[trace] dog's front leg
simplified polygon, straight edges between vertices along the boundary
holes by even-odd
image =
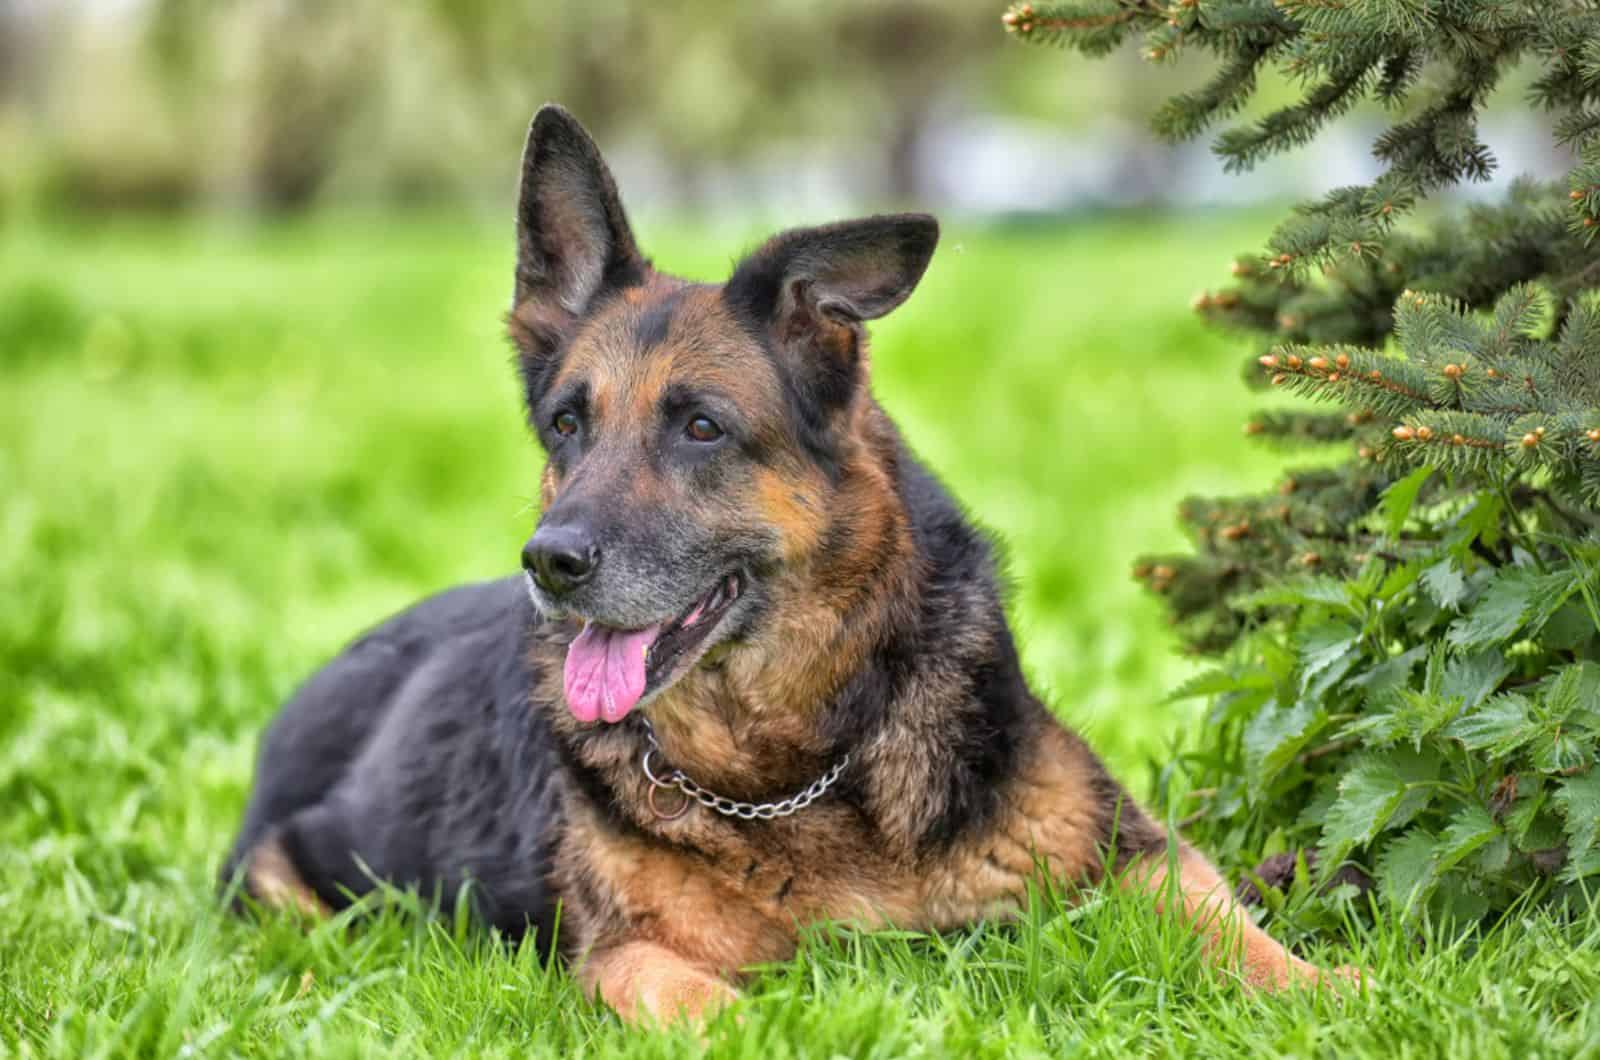
[[[737,996],[733,988],[716,974],[657,943],[645,941],[625,941],[599,945],[588,954],[579,976],[587,994],[596,994],[629,1023],[648,1017],[662,1023],[685,1017],[694,1021]]]
[[[1131,864],[1123,877],[1124,886],[1145,888],[1155,896],[1158,910],[1182,917],[1196,932],[1203,935],[1206,954],[1214,963],[1238,970],[1249,985],[1274,991],[1297,984],[1326,984],[1331,974],[1297,957],[1257,926],[1233,897],[1227,883],[1201,854],[1181,842],[1172,854],[1158,850]],[[1358,982],[1361,974],[1351,967],[1340,967],[1331,975]]]

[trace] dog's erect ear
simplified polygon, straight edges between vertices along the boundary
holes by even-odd
[[[522,162],[516,224],[517,251],[513,311],[532,309],[526,316],[547,318],[560,312],[580,316],[603,290],[640,283],[648,266],[636,247],[613,179],[592,139],[578,122],[562,107],[549,103],[540,109],[531,124]]]
[[[861,323],[885,315],[908,298],[927,268],[938,239],[938,222],[925,213],[881,216],[786,232],[775,237],[739,264],[724,291],[729,304],[769,329],[774,345],[786,356],[808,397],[823,407],[843,401],[853,389],[859,372]]]

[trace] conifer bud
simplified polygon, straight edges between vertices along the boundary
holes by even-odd
[[[1451,438],[1451,443],[1456,446],[1460,446],[1466,444],[1466,439],[1461,433],[1454,433]]]
[[[1578,190],[1569,191],[1569,198],[1574,201],[1581,201],[1585,196],[1583,192]]]
[[[1257,435],[1263,433],[1265,429],[1265,425],[1258,421],[1249,421],[1244,426],[1244,433],[1247,435]]]
[[[1416,432],[1411,428],[1403,425],[1393,429],[1392,432],[1393,437],[1401,441],[1408,441],[1414,439]]]
[[[1335,357],[1335,363],[1341,371],[1349,368],[1350,364],[1350,359],[1347,354],[1341,353]]]
[[[1212,303],[1212,298],[1209,292],[1200,292],[1191,299],[1191,308],[1196,311],[1200,311],[1209,307]]]
[[[1317,356],[1312,358],[1307,362],[1310,368],[1319,371],[1325,370],[1328,366],[1328,362],[1326,358],[1321,356]]]
[[[1290,354],[1287,358],[1286,362],[1289,369],[1298,371],[1301,368],[1302,362],[1298,356]]]
[[[1488,378],[1499,378],[1499,374],[1494,368],[1490,368],[1485,370]]]
[[[1168,581],[1175,577],[1176,571],[1170,565],[1161,564],[1154,567],[1151,572],[1154,577],[1161,580]]]
[[[1364,460],[1372,460],[1376,455],[1376,451],[1366,445],[1362,445],[1357,449],[1358,457]]]
[[[1147,563],[1140,563],[1135,565],[1133,570],[1133,574],[1136,579],[1143,580],[1149,577],[1151,573],[1151,565]]]
[[[1251,275],[1252,271],[1246,262],[1235,260],[1231,266],[1231,273],[1236,277],[1242,277]]]
[[[1463,373],[1463,368],[1460,364],[1451,363],[1444,366],[1443,373],[1446,377],[1455,380],[1459,380]]]
[[[1428,442],[1432,439],[1433,435],[1432,429],[1424,425],[1416,428],[1415,434],[1417,439],[1424,442]]]
[[[1529,449],[1536,447],[1540,440],[1537,434],[1531,432],[1524,435],[1521,441],[1523,447]]]
[[[1337,382],[1340,380],[1341,376],[1339,372],[1331,372],[1328,377],[1328,381],[1333,382]]]
[[[1287,380],[1288,376],[1283,373],[1278,373],[1273,376],[1271,381],[1273,385],[1281,385]]]
[[[1299,559],[1300,563],[1307,567],[1313,567],[1317,566],[1322,562],[1322,558],[1319,553],[1313,551],[1303,554]]]
[[[1278,367],[1279,361],[1276,355],[1268,354],[1258,358],[1258,363],[1266,369],[1274,369]]]
[[[1224,527],[1219,533],[1225,539],[1231,541],[1238,541],[1249,534],[1249,525],[1247,521]]]
[[[1600,428],[1595,428],[1587,431],[1586,436],[1590,441],[1600,443]]]
[[[1369,379],[1375,382],[1381,382],[1383,378],[1381,371],[1374,369],[1367,374]]]

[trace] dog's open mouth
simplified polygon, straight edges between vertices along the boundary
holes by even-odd
[[[742,576],[736,573],[725,576],[677,618],[640,629],[621,629],[587,621],[568,649],[564,669],[565,695],[570,712],[581,722],[590,723],[601,719],[613,723],[621,721],[649,691],[657,691],[687,669],[708,646],[706,640],[743,590]]]

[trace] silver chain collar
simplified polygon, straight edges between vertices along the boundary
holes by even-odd
[[[838,780],[848,765],[851,756],[845,754],[825,773],[802,791],[776,802],[754,803],[737,801],[704,789],[680,770],[674,768],[666,777],[658,777],[651,767],[651,756],[662,751],[649,719],[640,714],[639,719],[643,726],[648,746],[641,759],[642,769],[651,786],[648,800],[651,810],[659,817],[669,820],[681,817],[689,808],[691,800],[724,816],[750,820],[756,819],[767,820],[789,816],[807,807],[829,790]],[[662,811],[655,803],[656,791],[674,788],[685,797],[681,806],[671,811]]]

